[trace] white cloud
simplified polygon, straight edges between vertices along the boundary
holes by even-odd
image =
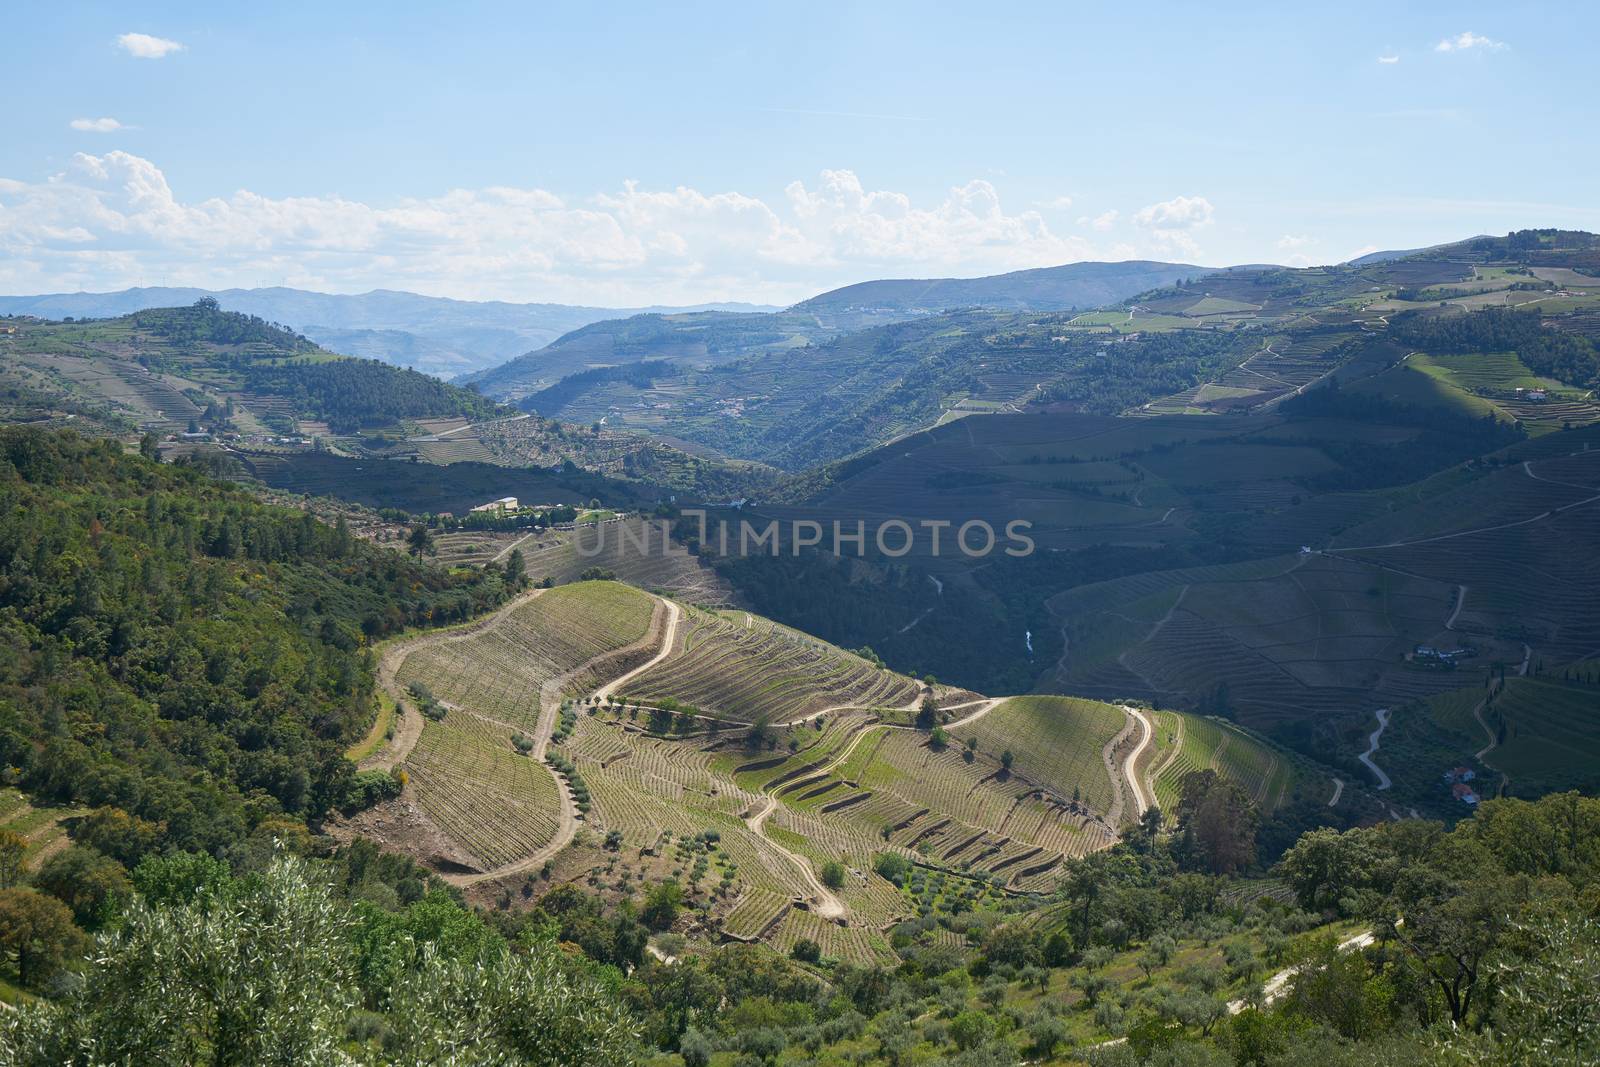
[[[1377,56],[1377,63],[1385,65],[1392,65],[1397,64],[1401,61],[1401,57],[1397,54],[1385,54]]]
[[[1119,219],[1119,213],[1117,209],[1110,209],[1092,218],[1087,216],[1079,217],[1076,221],[1079,226],[1088,226],[1098,231],[1103,232],[1109,231]]]
[[[75,118],[69,124],[71,129],[82,132],[108,133],[127,128],[115,118],[103,117],[99,118]]]
[[[1457,35],[1443,39],[1436,44],[1435,52],[1452,52],[1479,49],[1487,51],[1497,51],[1509,47],[1502,42],[1469,31],[1465,31]]]
[[[1137,212],[1134,216],[1135,223],[1143,227],[1168,230],[1187,229],[1208,224],[1212,221],[1214,210],[1210,202],[1204,197],[1178,196],[1171,200],[1150,205]]]
[[[1192,232],[1209,225],[1213,222],[1214,208],[1205,197],[1178,196],[1171,200],[1149,205],[1134,214],[1133,219],[1136,225],[1147,230],[1157,252],[1164,256],[1180,255],[1189,259],[1200,258],[1201,250]]]
[[[1284,265],[1294,267],[1304,267],[1312,265],[1312,258],[1304,251],[1319,242],[1307,235],[1284,234],[1277,242],[1278,249],[1289,254],[1280,258]]]
[[[1064,211],[1070,209],[1073,203],[1073,197],[1063,195],[1056,197],[1044,202],[1042,206],[1048,209],[1058,211]]]
[[[1210,204],[1196,197],[1147,208],[1153,223],[1130,244],[1099,248],[1079,235],[1056,233],[1037,210],[1010,211],[992,182],[977,179],[921,201],[899,191],[868,190],[852,170],[829,170],[813,182],[793,181],[780,197],[765,199],[734,191],[708,192],[686,187],[651,189],[630,181],[604,194],[568,198],[540,188],[490,187],[376,204],[332,196],[268,197],[246,190],[204,200],[180,199],[157,164],[124,151],[76,155],[67,171],[34,183],[0,179],[0,293],[120,288],[165,277],[171,284],[222,287],[279,283],[345,293],[389,286],[470,299],[549,300],[610,306],[734,299],[786,303],[847,282],[879,277],[980,275],[1095,258],[1196,252],[1185,229],[1210,219]],[[1111,210],[1092,224],[1107,230],[1118,216]]]
[[[175,41],[141,33],[124,33],[115,40],[118,46],[134,57],[148,59],[161,59],[174,52],[183,50],[186,46]]]

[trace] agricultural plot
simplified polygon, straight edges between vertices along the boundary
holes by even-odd
[[[710,612],[691,610],[679,628],[678,644],[671,657],[627,684],[629,698],[652,702],[670,699],[699,709],[702,713],[734,722],[789,722],[835,707],[900,707],[916,699],[920,688],[909,679],[877,668],[864,659],[763,619],[751,618],[745,626]]]
[[[402,689],[422,685],[445,711],[442,721],[429,721],[404,764],[416,804],[486,870],[516,861],[550,842],[558,826],[559,794],[550,770],[517,749],[515,738],[535,735],[544,704],[560,697],[548,684],[562,677],[575,687],[588,685],[590,677],[571,673],[592,660],[642,642],[650,629],[655,603],[648,595],[618,583],[600,582],[554,588],[494,617],[485,624],[427,638],[404,650],[394,678]]]
[[[1341,539],[1355,543],[1341,552],[1398,571],[1468,588],[1452,629],[1480,647],[1480,661],[1521,662],[1524,645],[1547,663],[1562,663],[1584,657],[1600,646],[1600,621],[1592,607],[1600,598],[1600,563],[1590,548],[1600,536],[1599,452],[1549,456],[1543,442],[1566,443],[1570,435],[1551,435],[1518,446],[1511,454],[1537,457],[1457,484],[1370,529],[1364,528]]]
[[[87,809],[71,807],[35,806],[16,788],[0,788],[0,828],[21,835],[27,842],[24,854],[24,867],[33,869],[46,858],[69,844],[64,820],[87,813]]]
[[[459,566],[482,565],[500,558],[507,550],[522,540],[522,534],[481,531],[460,531],[434,535],[435,557],[442,564]]]
[[[1530,797],[1573,788],[1591,794],[1600,788],[1600,684],[1600,675],[1591,667],[1586,670],[1550,670],[1537,676],[1508,678],[1505,687],[1484,709],[1484,718],[1498,743],[1483,759],[1507,777],[1515,794]]]
[[[419,742],[404,764],[417,805],[451,838],[478,861],[480,870],[489,870],[516,861],[550,842],[557,830],[559,798],[555,781],[545,766],[516,752],[511,743],[511,730],[465,712],[452,712],[444,722],[427,722]]]
[[[1099,811],[1109,810],[1115,798],[1116,784],[1109,780],[1102,759],[1102,750],[1125,729],[1126,715],[1119,707],[1095,701],[1049,696],[1023,696],[1010,699],[971,724],[952,730],[952,736],[964,743],[969,737],[977,742],[977,751],[993,761],[1009,750],[1014,756],[1013,774],[1047,788],[1060,797],[1080,797],[1083,803]]]
[[[1076,856],[1111,843],[1115,833],[1088,803],[1070,798],[1076,787],[1068,785],[1065,793],[1003,768],[998,753],[968,755],[956,742],[943,751],[932,750],[924,733],[904,728],[881,726],[868,728],[841,763],[825,773],[801,777],[776,793],[786,805],[774,819],[792,830],[801,849],[829,849],[864,866],[868,854],[886,844],[905,849],[937,865],[997,874],[1014,883],[1057,870],[1065,857]]]
[[[549,575],[559,583],[571,582],[585,571],[596,567],[612,572],[621,581],[645,589],[658,591],[680,601],[705,607],[716,607],[735,603],[735,593],[718,573],[665,536],[660,524],[634,517],[576,530],[542,530],[520,545],[529,574],[537,578]]]
[[[605,653],[618,651],[643,640],[651,624],[655,601],[640,591],[616,582],[588,582],[554,588],[521,604],[493,624],[464,634],[445,635],[407,653],[397,676],[403,686],[422,681],[441,700],[472,712],[523,725],[538,717],[540,685]],[[575,692],[583,688],[587,680],[575,677],[568,686]]]
[[[1503,420],[1509,417],[1490,401],[1466,391],[1443,376],[1432,374],[1411,365],[1414,359],[1355,382],[1350,387],[1359,392],[1374,395],[1395,404],[1442,408],[1474,417],[1492,416]]]
[[[1517,463],[1476,475],[1451,472],[1388,496],[1393,502],[1384,515],[1336,536],[1333,545],[1343,551],[1362,546],[1388,546],[1456,534],[1497,524],[1524,522],[1593,494],[1584,491],[1584,480],[1575,464],[1572,473],[1580,473],[1570,485],[1550,459],[1530,459],[1528,469]],[[1600,463],[1592,463],[1596,474],[1600,474]]]
[[[840,927],[806,911],[792,909],[772,934],[774,946],[784,952],[790,951],[798,940],[805,938],[818,944],[824,957],[860,964],[895,964],[899,958],[890,947],[887,936],[878,931],[856,927]]]
[[[1409,366],[1453,387],[1485,400],[1509,417],[1523,423],[1531,434],[1547,433],[1563,427],[1587,425],[1600,420],[1600,405],[1595,404],[1588,391],[1566,386],[1556,380],[1535,375],[1514,353],[1487,353],[1466,355],[1415,355],[1408,360]]]
[[[1374,699],[1407,699],[1457,685],[1445,673],[1412,670],[1403,657],[1414,645],[1431,641],[1442,632],[1456,593],[1450,585],[1349,559],[1313,553],[1218,567],[1151,573],[1075,589],[1049,601],[1051,612],[1063,622],[1068,650],[1050,682],[1051,688],[1109,699],[1133,696],[1194,707],[1223,703],[1247,722],[1264,724],[1314,710],[1330,714],[1366,713]]]
[[[1331,782],[1325,775],[1305,769],[1302,759],[1281,751],[1225,721],[1175,712],[1158,712],[1154,724],[1164,743],[1164,752],[1154,769],[1153,783],[1158,804],[1165,812],[1175,810],[1182,779],[1188,774],[1210,768],[1240,784],[1262,813],[1269,813],[1302,795],[1324,800],[1331,794]]]

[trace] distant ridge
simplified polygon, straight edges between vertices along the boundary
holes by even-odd
[[[111,318],[150,308],[185,306],[210,295],[226,310],[243,312],[288,326],[334,351],[383,361],[447,378],[491,367],[590,323],[651,311],[722,310],[749,311],[776,310],[768,306],[738,303],[696,305],[692,307],[616,309],[556,304],[465,301],[383,289],[353,295],[331,294],[286,287],[215,290],[187,287],[136,287],[113,292],[0,296],[0,314],[23,314],[46,318]]]
[[[862,282],[827,292],[796,305],[794,310],[813,311],[847,308],[876,308],[909,312],[934,311],[973,306],[1023,310],[1058,310],[1095,307],[1118,302],[1138,293],[1216,272],[1217,268],[1170,262],[1134,260],[1117,262],[1082,262],[975,278],[901,279]]]

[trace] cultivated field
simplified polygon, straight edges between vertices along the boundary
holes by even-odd
[[[656,606],[647,594],[614,582],[592,582],[558,587],[527,598],[490,619],[457,632],[426,636],[385,655],[386,666],[392,659],[397,698],[408,704],[413,722],[426,699],[443,708],[443,719],[427,721],[402,765],[412,780],[408,796],[485,871],[515,863],[549,843],[557,832],[559,793],[551,772],[516,745],[517,738],[533,738],[546,728],[563,691],[581,691],[595,684],[597,662],[628,649],[645,641]]]
[[[626,696],[650,703],[670,699],[697,709],[703,714],[728,721],[786,723],[840,706],[901,708],[917,698],[920,688],[911,680],[876,667],[868,661],[793,630],[742,612],[722,614],[692,609],[680,630],[673,656],[629,683]]]
[[[1162,748],[1152,769],[1158,805],[1165,811],[1174,811],[1184,775],[1209,768],[1239,783],[1250,795],[1260,811],[1269,812],[1303,795],[1326,801],[1332,794],[1331,780],[1323,773],[1307,770],[1304,760],[1277,748],[1225,721],[1171,711],[1155,712],[1155,724]]]

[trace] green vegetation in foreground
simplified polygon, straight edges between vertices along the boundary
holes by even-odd
[[[331,851],[300,831],[251,837],[225,861],[182,851],[146,857],[88,919],[75,919],[69,898],[84,884],[45,867],[28,886],[0,887],[0,945],[15,946],[19,920],[30,930],[18,977],[39,995],[0,1017],[0,1057],[20,1065],[125,1062],[550,1065],[595,1062],[683,1067],[827,1064],[1089,1064],[1093,1067],[1471,1065],[1510,1067],[1593,1062],[1600,1050],[1594,1010],[1600,1002],[1599,801],[1565,793],[1536,802],[1494,800],[1453,830],[1421,820],[1304,835],[1268,880],[1217,878],[1196,865],[1197,827],[1214,786],[1199,776],[1171,835],[1131,834],[1124,844],[1081,860],[1051,898],[1001,898],[947,876],[880,859],[879,870],[930,908],[891,931],[896,966],[835,962],[804,938],[784,957],[761,945],[714,944],[696,937],[677,882],[656,882],[609,898],[521,879],[538,902],[513,906],[509,887],[490,911],[472,909],[416,868],[362,843]]]

